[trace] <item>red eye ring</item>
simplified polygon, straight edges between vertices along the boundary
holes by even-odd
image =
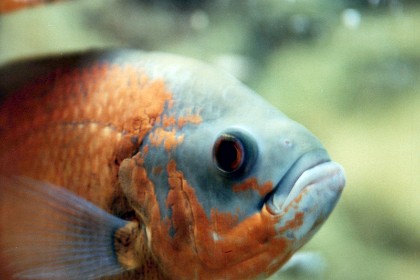
[[[221,134],[217,140],[214,146],[213,153],[214,160],[218,169],[224,173],[228,174],[233,173],[241,169],[244,163],[245,159],[245,149],[243,144],[239,139],[232,135],[226,134]]]

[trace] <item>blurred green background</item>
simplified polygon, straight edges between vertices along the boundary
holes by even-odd
[[[170,52],[198,58],[232,73],[292,118],[305,125],[321,139],[334,159],[345,166],[348,180],[347,186],[336,209],[322,229],[301,251],[319,252],[325,259],[325,270],[321,272],[308,266],[273,276],[272,279],[402,279],[420,279],[420,30],[420,1],[376,0],[231,0],[227,1],[183,0],[132,0],[110,1],[93,0],[63,2],[0,16],[0,64],[27,57],[78,50],[119,46]]]

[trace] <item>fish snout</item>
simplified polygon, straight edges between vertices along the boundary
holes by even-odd
[[[311,195],[312,199],[311,203],[316,203],[320,205],[327,204],[335,204],[345,184],[345,177],[343,168],[338,163],[331,161],[327,152],[323,149],[318,148],[305,153],[298,158],[293,164],[282,178],[273,191],[269,195],[266,205],[268,210],[274,215],[279,215],[285,212],[289,205],[294,201],[299,204],[303,202],[296,201],[298,197]],[[329,197],[324,196],[329,192]],[[330,208],[331,212],[333,207]]]

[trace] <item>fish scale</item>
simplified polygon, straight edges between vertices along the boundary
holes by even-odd
[[[108,190],[105,186],[114,185],[120,159],[130,155],[136,148],[128,139],[133,136],[141,139],[146,133],[152,119],[157,117],[163,108],[163,102],[159,102],[160,91],[157,86],[137,83],[137,70],[127,67],[122,69],[118,66],[94,65],[82,71],[77,69],[66,71],[56,70],[46,78],[42,78],[32,86],[30,90],[23,89],[3,104],[0,119],[7,120],[0,126],[9,133],[2,134],[3,143],[0,162],[7,166],[1,169],[13,168],[13,164],[20,164],[20,170],[25,170],[25,175],[50,181],[60,185],[65,185],[74,192],[81,193],[77,188],[81,185],[90,184],[92,194],[101,193],[101,201],[88,195],[86,198],[106,209],[111,208],[102,201],[109,201],[113,191]],[[145,96],[146,100],[151,99],[146,96],[151,95],[157,100],[153,108],[145,101],[132,98],[134,92]],[[98,165],[102,166],[101,174],[91,175],[90,173],[98,169]],[[49,177],[39,178],[39,173],[46,173]],[[147,109],[150,110],[151,114],[138,114]],[[60,169],[50,163],[63,164]],[[90,93],[81,88],[90,88]],[[66,171],[65,166],[71,166],[71,169]],[[20,157],[17,162],[10,159]],[[41,167],[33,162],[43,163]],[[142,88],[134,87],[142,84]],[[45,79],[49,83],[42,83]],[[123,85],[127,85],[125,92]],[[73,161],[70,165],[67,160]],[[39,95],[43,95],[41,101]]]

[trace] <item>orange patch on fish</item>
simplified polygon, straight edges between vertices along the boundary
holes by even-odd
[[[201,116],[197,114],[198,115],[188,115],[181,117],[178,118],[178,125],[180,128],[187,124],[196,124],[196,125],[201,123],[202,121],[202,120]]]
[[[183,142],[184,137],[183,135],[177,136],[175,128],[169,131],[160,127],[153,131],[153,132],[149,137],[151,145],[155,146],[156,147],[162,145],[163,145],[166,151],[169,151],[173,149],[179,144]]]
[[[176,120],[175,117],[171,116],[165,116],[167,115],[163,116],[162,124],[165,128],[166,127],[172,126],[176,124]]]
[[[237,225],[239,219],[237,213],[236,215],[229,213],[225,213],[221,212],[216,209],[212,209],[211,211],[210,218],[211,216],[210,221],[211,219],[216,234],[226,233],[227,232]]]
[[[302,226],[304,217],[304,213],[302,212],[297,212],[295,215],[295,217],[287,222],[286,222],[285,226],[278,228],[279,232],[283,232],[288,230],[292,230]]]
[[[124,158],[130,157],[137,148],[139,139],[143,139],[152,127],[156,118],[162,114],[166,103],[171,100],[172,94],[167,91],[163,80],[150,80],[144,72],[130,65],[120,65],[105,63],[96,63],[83,68],[59,69],[27,85],[4,102],[0,110],[0,126],[5,133],[1,133],[2,143],[0,150],[0,174],[18,174],[61,185],[89,200],[104,209],[109,210],[114,197],[119,189],[114,187],[118,184],[117,176],[119,165]],[[174,143],[167,141],[169,146]]]
[[[260,185],[258,183],[257,178],[253,177],[247,179],[243,182],[236,184],[233,187],[233,191],[236,192],[241,192],[251,190],[258,192],[261,196],[265,196],[267,194],[272,190],[273,186],[272,182],[265,182],[264,184]]]
[[[172,127],[176,125],[177,125],[178,128],[181,128],[187,124],[193,124],[197,125],[201,123],[202,122],[202,118],[200,115],[196,114],[197,115],[189,115],[181,116],[177,118],[170,116],[164,115],[162,118],[162,126],[165,127]],[[158,121],[160,120],[159,118]]]

